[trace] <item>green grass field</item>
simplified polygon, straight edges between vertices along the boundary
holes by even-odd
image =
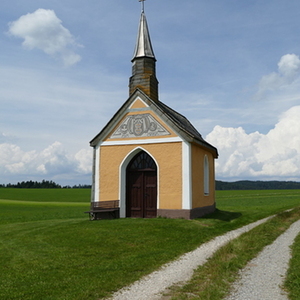
[[[61,300],[95,300],[106,296],[156,269],[161,265],[173,259],[218,235],[264,217],[300,205],[300,190],[277,191],[217,191],[217,205],[218,211],[207,218],[192,220],[158,218],[154,219],[128,219],[89,221],[85,212],[89,207],[90,190],[80,189],[62,189],[44,190],[8,189],[0,189],[0,299],[11,300],[38,300],[42,299]]]
[[[85,218],[83,212],[89,210],[90,200],[90,189],[16,189],[0,188],[0,224],[37,221],[57,219],[64,219],[66,220],[76,218]]]
[[[0,188],[0,199],[15,200],[25,201],[44,202],[76,202],[84,203],[88,205],[90,201],[91,195],[91,191],[88,189],[28,189],[6,188]]]

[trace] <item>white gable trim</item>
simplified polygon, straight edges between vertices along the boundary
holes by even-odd
[[[190,140],[190,137],[186,133],[176,126],[172,120],[166,116],[164,112],[163,112],[150,101],[152,100],[145,98],[143,101],[144,96],[141,91],[137,90],[136,93],[142,95],[142,97],[135,94],[135,97],[131,96],[127,101],[115,115],[108,123],[100,133],[90,142],[91,146],[100,145],[107,142],[102,141],[107,138],[107,137],[115,127],[124,117],[128,113],[134,111],[136,112],[139,111],[143,112],[148,110],[153,112],[156,116],[159,122],[161,121],[162,126],[166,126],[170,128],[175,134],[182,138],[180,141],[185,140]],[[137,99],[138,99],[147,105],[147,107],[134,109],[130,108]],[[111,145],[110,143],[106,145]]]
[[[143,100],[139,97],[136,97],[135,99],[129,107],[129,109],[132,109],[132,107],[136,101],[140,100],[146,107],[146,108],[150,106]]]
[[[105,141],[100,144],[102,146],[124,145],[129,145],[148,144],[165,143],[178,142],[182,142],[183,140],[179,137],[174,137],[170,138],[160,138],[146,139],[128,140],[109,141]]]

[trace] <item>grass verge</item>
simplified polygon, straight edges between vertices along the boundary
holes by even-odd
[[[288,271],[287,276],[285,283],[285,287],[289,294],[289,298],[292,300],[299,300],[300,298],[300,235],[298,235],[292,247],[292,258],[290,262],[290,266]]]
[[[172,288],[168,299],[177,300],[194,299],[221,300],[228,294],[232,283],[237,279],[239,269],[241,269],[266,246],[270,244],[290,226],[294,222],[300,218],[300,207],[290,212],[286,212],[282,213],[263,224],[255,228],[229,243],[217,251],[213,256],[205,265],[201,266],[196,270],[192,279],[187,284],[182,287]],[[300,299],[296,297],[295,299]]]

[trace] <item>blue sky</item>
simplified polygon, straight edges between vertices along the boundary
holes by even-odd
[[[157,76],[159,81],[160,100],[189,118],[205,139],[218,148],[220,157],[216,162],[216,178],[222,180],[300,180],[300,2],[295,0],[233,1],[211,0],[169,1],[145,0],[145,9],[154,50],[157,60]],[[102,128],[128,97],[128,81],[131,74],[131,60],[134,48],[141,8],[137,0],[65,1],[49,0],[2,0],[0,6],[0,161],[0,183],[48,179],[61,184],[87,184],[91,182],[91,166],[92,154],[88,143]]]

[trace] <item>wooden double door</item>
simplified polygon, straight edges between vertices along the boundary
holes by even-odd
[[[156,165],[154,161],[146,152],[142,151],[137,154],[131,161],[128,166],[126,172],[126,217],[141,218],[152,218],[157,216],[157,169]]]

